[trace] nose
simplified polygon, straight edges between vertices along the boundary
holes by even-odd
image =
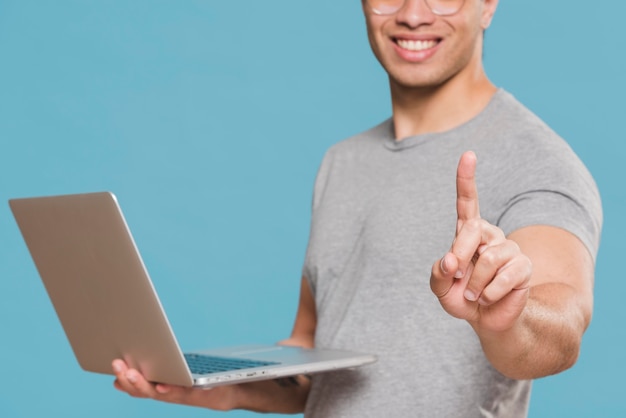
[[[395,15],[397,23],[411,28],[415,28],[423,24],[433,23],[436,18],[436,16],[427,4],[425,0],[405,0],[403,6]]]

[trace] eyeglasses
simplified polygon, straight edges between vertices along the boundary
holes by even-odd
[[[427,5],[435,15],[444,16],[449,16],[458,12],[463,6],[465,0],[424,0]],[[365,0],[366,3],[373,12],[378,15],[391,15],[397,13],[405,4],[407,0]]]

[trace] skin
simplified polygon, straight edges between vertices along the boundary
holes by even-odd
[[[496,87],[488,80],[482,66],[483,31],[489,26],[497,5],[497,0],[467,0],[458,14],[443,17],[433,14],[423,0],[408,0],[400,11],[390,16],[377,16],[364,2],[363,9],[367,24],[369,41],[374,54],[389,75],[395,133],[398,139],[419,134],[449,130],[471,119],[482,111],[496,91]],[[402,40],[434,41],[434,46],[424,51],[412,53],[402,49],[397,43]]]
[[[560,372],[572,366],[578,357],[582,336],[590,322],[593,302],[592,292],[594,267],[592,258],[584,245],[571,233],[551,226],[539,225],[522,228],[505,237],[501,230],[480,218],[478,195],[475,180],[476,156],[470,151],[461,156],[457,172],[457,232],[449,252],[432,265],[431,288],[445,310],[454,317],[467,320],[480,339],[485,354],[494,367],[508,377],[519,379],[532,379]]]
[[[573,365],[578,356],[582,336],[591,320],[594,261],[583,244],[569,232],[545,225],[536,225],[520,229],[507,236],[498,228],[481,219],[475,179],[476,157],[471,151],[460,157],[457,173],[457,222],[456,235],[449,251],[433,264],[430,281],[432,290],[446,312],[469,323],[479,338],[486,356],[495,368],[510,378],[529,379],[557,373]],[[390,16],[377,16],[363,3],[370,44],[375,55],[388,74],[392,101],[393,123],[397,140],[424,133],[446,131],[466,122],[481,112],[497,89],[488,79],[482,65],[483,32],[488,28],[497,6],[498,0],[468,0],[457,14],[445,17],[434,15],[423,0],[407,0],[401,10]],[[271,381],[218,387],[211,390],[185,388],[148,382],[137,370],[129,369],[122,360],[115,360],[112,365],[116,376],[114,387],[133,396],[218,410],[245,409],[261,412],[295,413],[303,411],[309,389],[309,381],[299,376],[293,384]],[[291,337],[282,344],[313,347],[317,318],[314,298],[306,280],[302,278],[299,307]],[[421,52],[409,52],[398,45],[407,40],[428,42],[430,47]]]
[[[294,381],[290,380],[282,381],[263,381],[237,385],[221,386],[208,390],[148,382],[139,371],[127,367],[124,361],[118,359],[113,361],[112,365],[116,378],[114,385],[116,389],[138,398],[149,398],[160,401],[200,407],[221,411],[227,411],[235,409],[244,409],[259,412],[292,413],[303,412],[309,389],[309,380],[302,376],[297,376]],[[279,344],[310,348],[314,346],[314,336],[316,320],[315,302],[307,282],[303,277],[297,314],[291,337]]]

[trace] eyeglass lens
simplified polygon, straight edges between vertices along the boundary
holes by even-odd
[[[464,0],[424,0],[434,14],[443,16],[455,14],[463,6]],[[374,13],[381,15],[390,15],[396,13],[403,7],[406,0],[367,0],[368,5],[372,9]]]

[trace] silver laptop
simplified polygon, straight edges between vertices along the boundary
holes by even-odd
[[[112,359],[121,358],[151,381],[184,386],[208,387],[356,367],[375,362],[376,356],[339,350],[303,349],[294,347],[257,345],[182,353],[115,197],[111,192],[81,194],[13,199],[8,202],[80,366],[87,371],[112,374]]]

